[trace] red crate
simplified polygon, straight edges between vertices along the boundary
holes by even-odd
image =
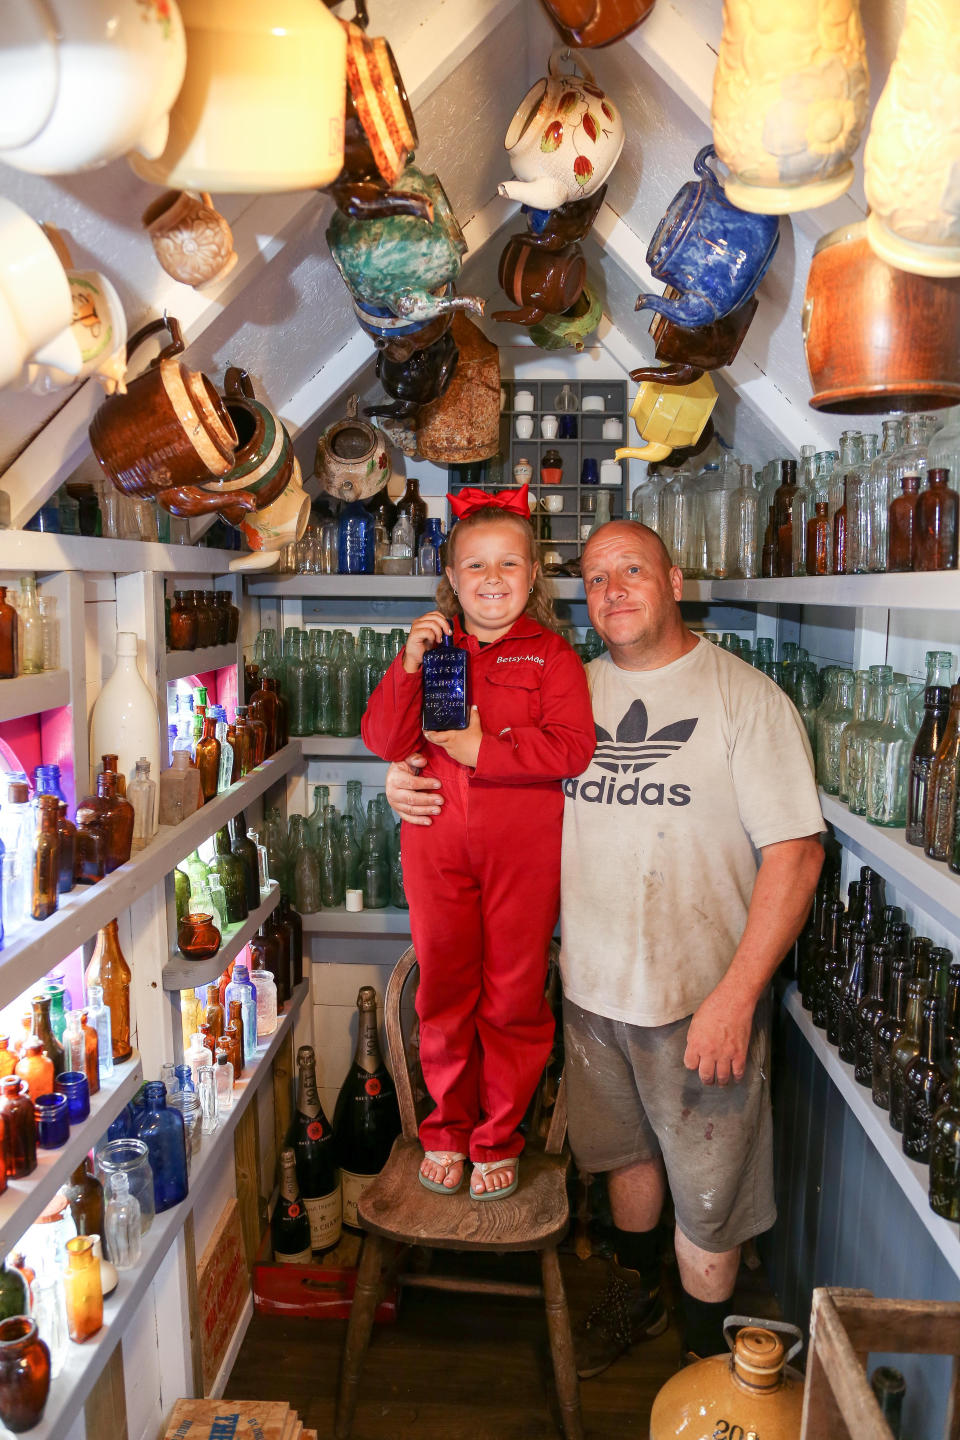
[[[340,1320],[348,1318],[357,1281],[357,1267],[331,1267],[318,1264],[301,1265],[279,1264],[272,1260],[269,1231],[264,1238],[253,1266],[253,1297],[257,1312],[266,1315]],[[391,1285],[375,1311],[375,1323],[394,1322],[397,1314],[397,1290]]]

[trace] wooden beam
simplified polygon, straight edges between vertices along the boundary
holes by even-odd
[[[258,1107],[255,1099],[244,1113],[236,1128],[234,1136],[234,1153],[237,1194],[247,1267],[251,1272],[261,1238],[261,1222],[259,1176],[259,1134]]]
[[[189,1318],[189,1345],[193,1382],[193,1394],[201,1397],[204,1393],[202,1350],[201,1315],[198,1287],[195,1224],[195,1216],[192,1210],[185,1219],[183,1231],[185,1276]]]
[[[86,1434],[92,1440],[128,1440],[128,1433],[124,1371],[122,1355],[122,1345],[116,1345],[84,1405],[84,1418]]]

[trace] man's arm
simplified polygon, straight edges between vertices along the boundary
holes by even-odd
[[[385,792],[390,806],[405,821],[413,825],[426,826],[432,824],[431,816],[439,813],[444,802],[439,778],[420,776],[419,769],[427,763],[423,755],[415,753],[403,761],[392,763],[388,768],[385,783]]]
[[[684,1063],[689,1070],[698,1069],[702,1083],[725,1085],[743,1078],[750,1041],[754,1011],[775,971],[805,923],[823,862],[823,849],[819,836],[809,836],[764,846],[743,934],[726,974],[693,1015],[688,1032]]]

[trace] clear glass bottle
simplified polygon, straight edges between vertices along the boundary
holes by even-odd
[[[218,1042],[217,1051],[217,1062],[215,1068],[215,1080],[217,1095],[218,1114],[224,1115],[232,1107],[233,1099],[234,1073],[226,1045]]]
[[[700,498],[695,478],[687,466],[682,466],[671,478],[660,492],[660,534],[675,564],[681,568],[685,576],[695,576],[701,574],[700,540],[702,533]]]
[[[111,1010],[103,1001],[103,989],[100,984],[90,983],[88,979],[86,988],[88,1000],[86,1011],[87,1023],[96,1030],[99,1074],[101,1081],[111,1077],[113,1073],[113,1058]]]
[[[62,1275],[52,1259],[46,1258],[40,1264],[31,1286],[32,1294],[32,1314],[38,1333],[50,1352],[50,1376],[55,1379],[61,1372],[67,1356],[69,1341],[64,1288]]]
[[[819,707],[816,719],[816,743],[814,747],[818,782],[829,795],[840,794],[844,732],[854,719],[853,703],[855,676],[853,672],[841,667],[832,667],[823,704]],[[863,676],[864,698],[866,693],[867,672],[860,672]]]
[[[213,1134],[219,1126],[219,1115],[217,1101],[217,1091],[213,1065],[208,1063],[198,1067],[196,1074],[201,1113],[201,1134]],[[207,1053],[209,1060],[209,1049]]]
[[[255,991],[245,964],[238,961],[234,966],[232,977],[226,988],[225,995],[226,1007],[239,1000],[243,1022],[244,1042],[244,1064],[249,1063],[256,1059],[257,1045],[257,1000]]]
[[[346,737],[359,735],[361,712],[361,675],[354,656],[352,643],[348,644],[341,640],[340,649],[333,668],[334,708],[332,733],[337,736]]]
[[[847,476],[853,474],[863,458],[863,437],[859,431],[851,431],[841,434],[840,455],[829,479],[829,511],[832,539],[831,569],[834,574],[845,573],[847,512],[846,508]],[[856,488],[855,474],[850,486]]]
[[[278,995],[273,973],[264,969],[259,969],[254,972],[256,988],[256,1029],[258,1044],[275,1032],[278,1018]]]
[[[21,576],[19,583],[19,594],[18,601],[20,674],[37,674],[43,672],[43,630],[41,613],[38,605],[35,579],[31,576]]]
[[[892,682],[893,670],[887,666],[872,666],[869,671],[864,714],[858,719],[857,708],[859,689],[855,684],[854,701],[854,717],[844,734],[840,798],[846,802],[852,813],[865,815],[867,806],[866,775],[867,745],[871,737],[882,723],[886,706],[886,689]]]
[[[59,621],[56,614],[56,597],[49,595],[40,596],[37,603],[41,619],[42,651],[42,664],[44,672],[58,669],[60,664],[59,651]]]
[[[910,758],[915,733],[909,722],[908,687],[905,683],[892,682],[887,689],[883,722],[870,734],[866,747],[866,815],[871,824],[902,829],[906,823]]]
[[[109,1257],[118,1270],[126,1270],[134,1267],[140,1259],[142,1239],[140,1203],[130,1191],[128,1174],[119,1169],[108,1178],[105,1214],[105,1239]]]
[[[740,466],[735,456],[729,451],[724,453],[719,466],[711,470],[705,469],[700,478],[700,491],[704,536],[704,572],[709,578],[728,579],[736,565],[738,546],[737,522],[738,514],[738,494],[740,486]]]
[[[151,840],[156,832],[156,807],[157,785],[150,777],[150,761],[142,756],[136,762],[134,776],[127,788],[127,798],[134,809],[134,818],[132,848],[133,853],[140,850]]]
[[[890,417],[882,421],[882,436],[879,450],[871,463],[868,487],[868,501],[866,567],[870,572],[883,572],[888,565],[890,504],[901,487],[895,483],[895,458],[903,442],[906,432],[902,417]]]

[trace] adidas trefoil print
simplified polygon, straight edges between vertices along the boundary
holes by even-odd
[[[591,767],[608,772],[613,778],[573,780],[566,782],[564,792],[567,797],[591,803],[664,805],[687,805],[691,798],[689,785],[682,783],[668,784],[652,778],[641,786],[639,781],[618,785],[618,778],[638,774],[666,761],[683,747],[695,730],[699,718],[695,716],[670,723],[648,736],[648,712],[643,700],[638,698],[632,702],[617,726],[614,739],[599,723],[596,724],[597,744]]]

